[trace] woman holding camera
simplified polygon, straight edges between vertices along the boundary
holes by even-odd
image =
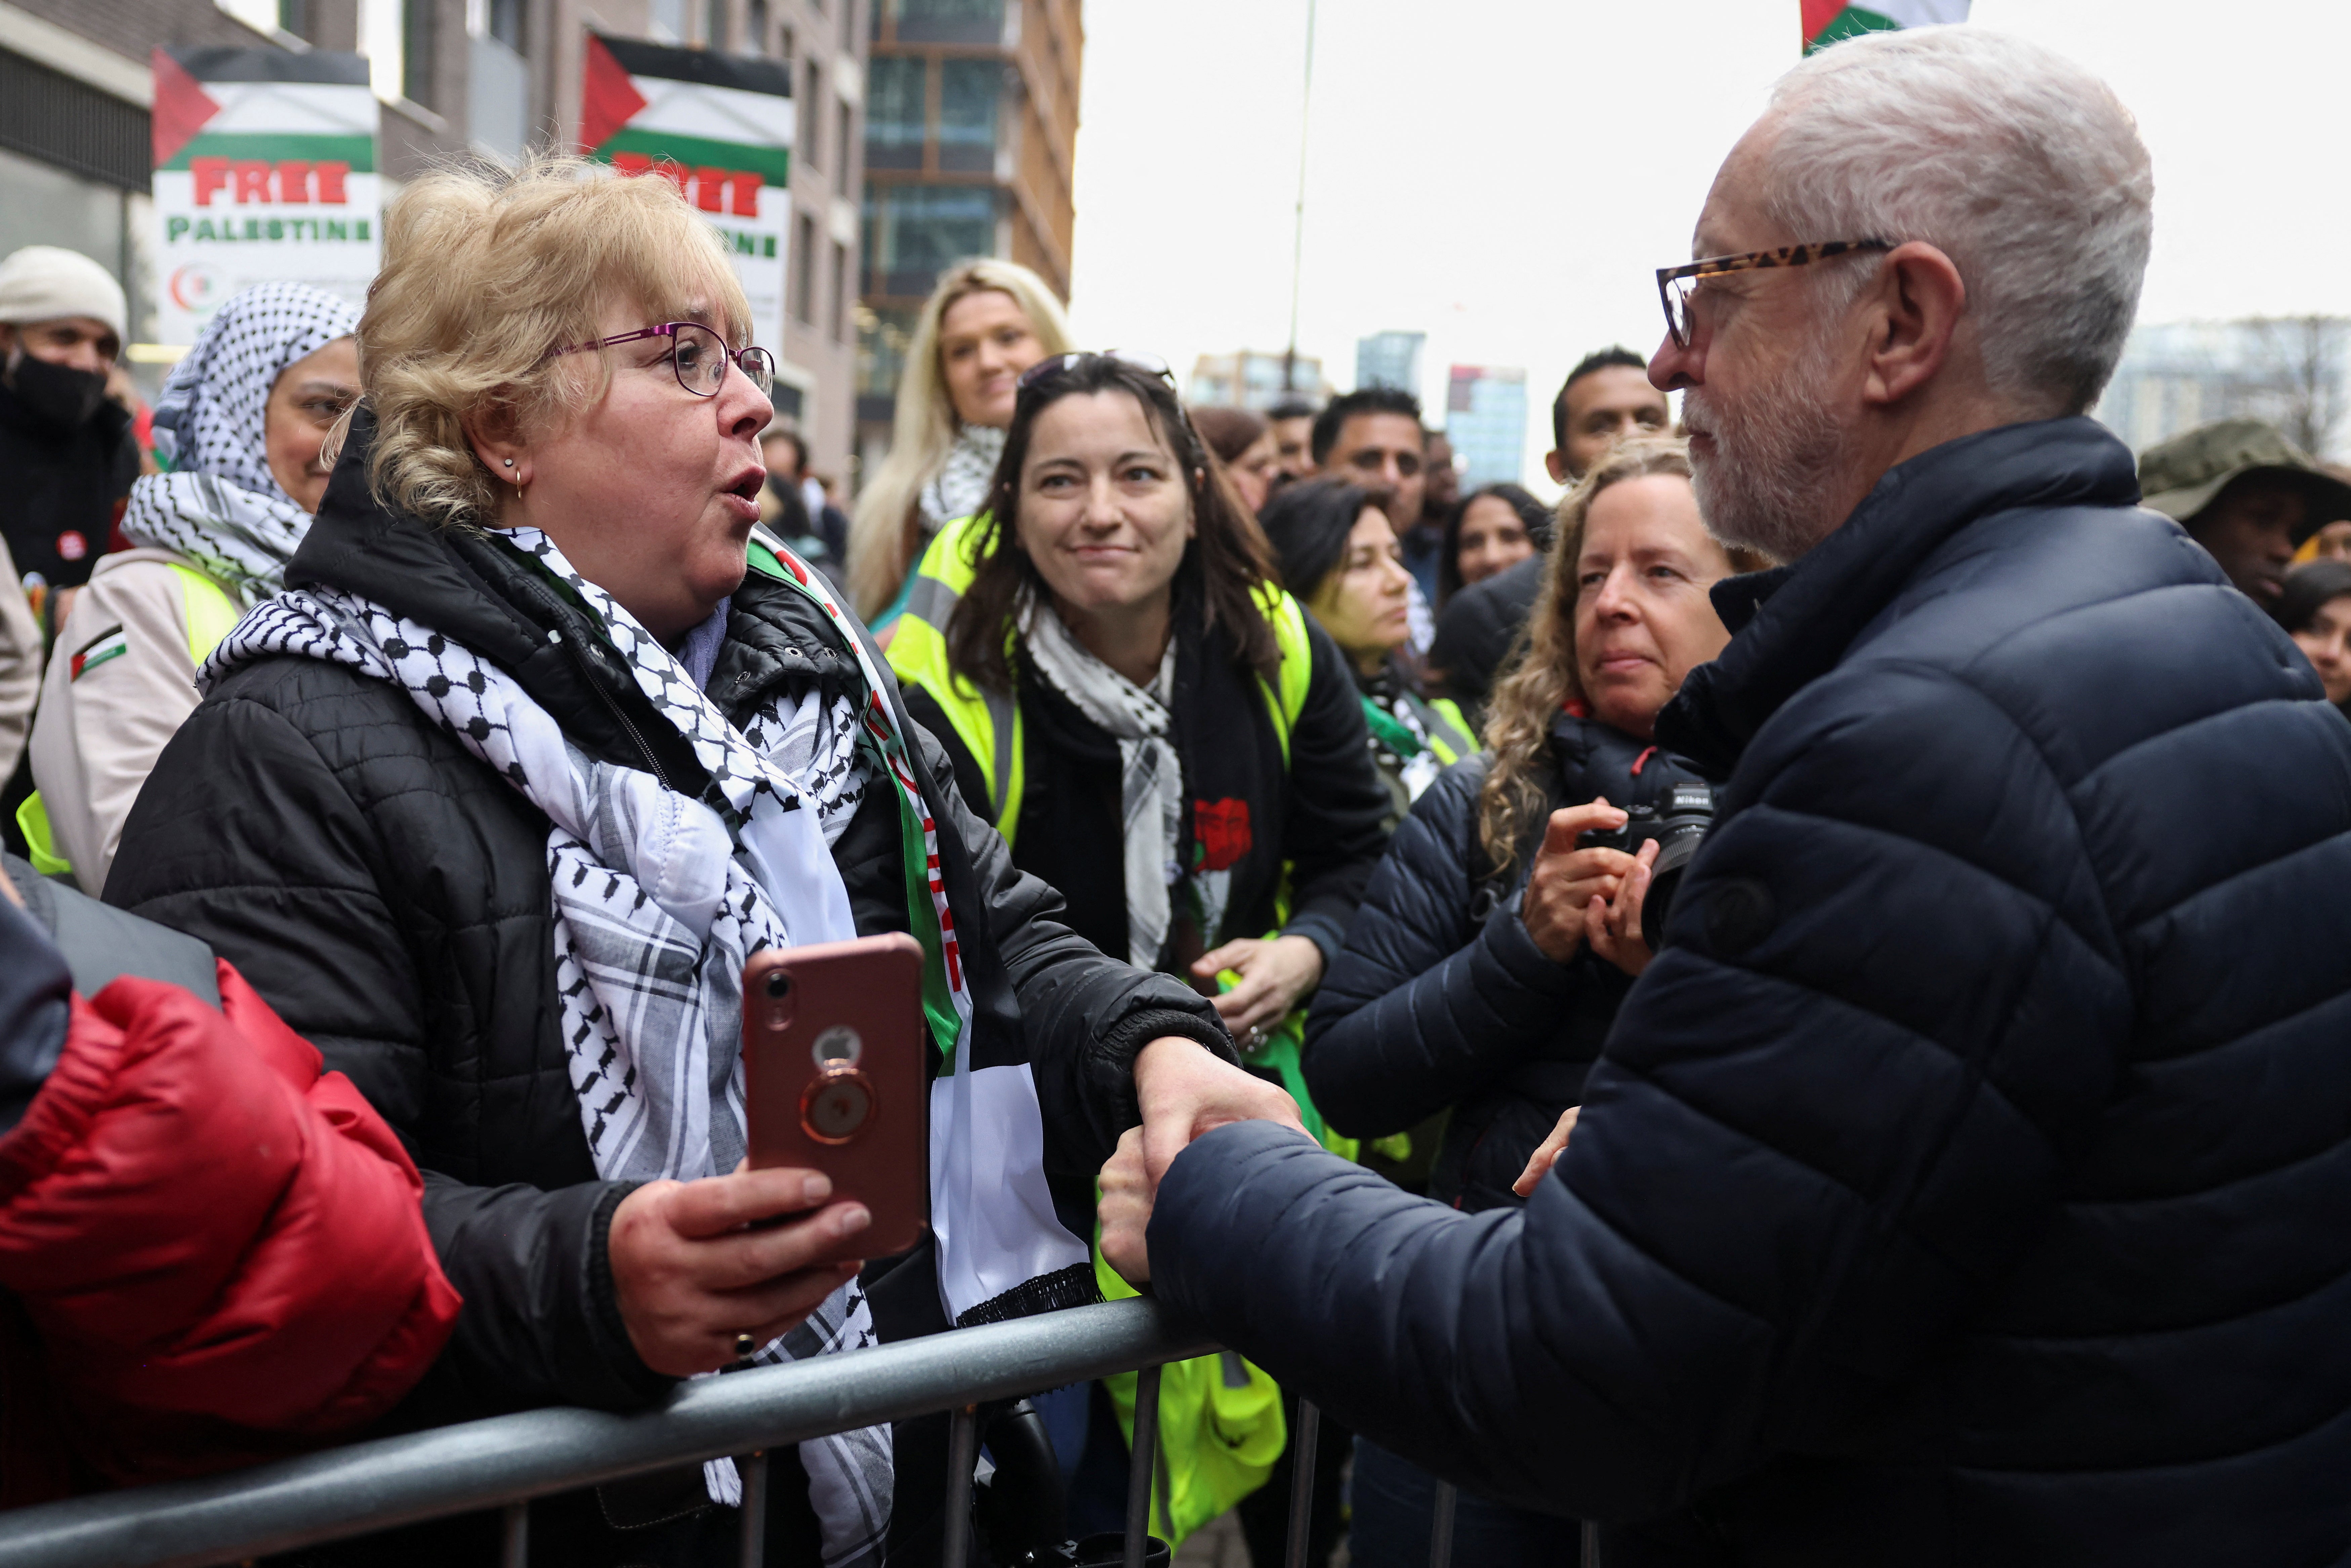
[[[1696,776],[1650,743],[1655,718],[1691,668],[1716,656],[1729,637],[1708,596],[1710,584],[1741,568],[1705,529],[1693,494],[1685,443],[1648,438],[1621,444],[1561,503],[1558,533],[1520,664],[1498,684],[1487,714],[1486,751],[1451,768],[1421,797],[1394,839],[1309,1016],[1304,1072],[1320,1110],[1338,1131],[1366,1139],[1402,1131],[1449,1106],[1452,1113],[1431,1179],[1430,1194],[1469,1212],[1519,1203],[1511,1184],[1581,1089],[1624,996],[1650,955],[1641,937],[1641,904],[1654,848],[1578,847],[1585,834],[1620,834],[1633,805],[1656,806]],[[1354,1561],[1370,1568],[1416,1563],[1426,1554],[1434,1478],[1365,1441],[1356,1448]],[[1558,1521],[1463,1495],[1458,1503],[1456,1560],[1503,1566],[1557,1561]]]
[[[166,748],[129,821],[109,894],[211,943],[391,1121],[423,1171],[425,1223],[464,1306],[447,1349],[395,1418],[413,1426],[551,1403],[643,1409],[687,1377],[738,1362],[799,1358],[1092,1299],[1086,1242],[1054,1221],[1046,1175],[1091,1175],[1137,1117],[1167,1146],[1244,1103],[1280,1118],[1288,1103],[1238,1068],[1211,1008],[1183,986],[1104,957],[1060,924],[1060,904],[962,804],[938,747],[907,719],[873,643],[816,574],[756,528],[772,364],[747,341],[747,306],[716,236],[667,180],[601,177],[575,160],[538,159],[519,171],[446,170],[411,182],[387,214],[385,257],[359,329],[364,401],[283,593],[253,611],[205,666],[210,693]],[[816,1171],[737,1168],[748,1139],[739,1048],[743,962],[761,949],[893,932],[923,943],[930,1072],[932,1240],[886,1265],[824,1264],[871,1217]],[[814,1440],[776,1456],[769,1562],[936,1561],[945,1426],[916,1421]],[[564,1563],[736,1562],[733,1466],[717,1462],[535,1502],[533,1544]],[[404,1561],[496,1561],[495,1519],[424,1526]]]

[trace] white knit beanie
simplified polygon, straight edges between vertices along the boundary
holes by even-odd
[[[80,253],[57,246],[37,245],[20,248],[0,262],[0,323],[19,324],[84,316],[102,321],[120,339],[127,336],[127,306],[121,287],[99,264]]]

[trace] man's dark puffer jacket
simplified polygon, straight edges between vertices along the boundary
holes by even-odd
[[[1566,965],[1546,957],[1527,931],[1520,904],[1546,822],[1540,818],[1508,873],[1494,877],[1479,839],[1478,805],[1489,758],[1482,753],[1450,767],[1423,795],[1395,835],[1315,998],[1307,1025],[1303,1069],[1317,1107],[1338,1132],[1366,1140],[1405,1131],[1451,1106],[1442,1147],[1429,1179],[1429,1196],[1469,1213],[1520,1203],[1510,1186],[1565,1108],[1575,1103],[1631,980],[1622,970],[1582,947]],[[1543,783],[1549,810],[1603,798],[1620,807],[1656,800],[1695,776],[1675,758],[1595,720],[1561,713],[1554,723]]]
[[[619,1314],[603,1247],[611,1212],[630,1186],[596,1179],[559,1036],[545,817],[390,685],[324,661],[282,655],[240,668],[214,689],[167,747],[128,821],[108,900],[204,938],[363,1092],[413,1150],[426,1179],[425,1214],[440,1259],[465,1304],[446,1352],[396,1419],[440,1422],[556,1402],[623,1410],[652,1404],[674,1385],[641,1364]],[[1092,1174],[1134,1120],[1131,1061],[1144,1041],[1183,1034],[1232,1057],[1211,1007],[1186,987],[1105,958],[1058,924],[1059,898],[1012,866],[997,834],[963,808],[936,743],[914,728],[974,997],[976,1060],[1019,1051],[1033,1058],[1052,1170]],[[619,764],[651,768],[692,794],[705,777],[685,742],[601,648],[580,612],[486,538],[432,527],[374,504],[362,479],[369,428],[361,419],[288,580],[348,588],[458,639],[511,672],[586,751]],[[737,723],[778,683],[854,679],[854,663],[802,595],[755,573],[739,589],[707,691]],[[888,790],[876,789],[835,849],[861,932],[906,926],[897,821]],[[937,1316],[935,1289],[926,1280],[906,1294]]]
[[[1658,956],[1622,1008],[1565,1156],[1523,1210],[1468,1217],[1412,1200],[1263,1122],[1219,1128],[1179,1155],[1160,1189],[1148,1240],[1161,1299],[1379,1443],[1481,1490],[1561,1513],[1654,1525],[1606,1532],[1606,1563],[2315,1565],[2351,1551],[2351,736],[2297,651],[2171,522],[2138,509],[2132,454],[2092,421],[2011,425],[1944,444],[1889,472],[1842,528],[1791,570],[1717,587],[1735,642],[1667,710],[1659,737],[1702,767],[1729,769],[1724,816],[1692,865]]]

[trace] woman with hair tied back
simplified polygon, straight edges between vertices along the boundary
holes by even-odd
[[[916,319],[897,390],[890,452],[857,497],[850,537],[848,570],[856,608],[886,638],[903,604],[913,567],[942,527],[982,508],[1013,412],[1018,378],[1036,361],[1071,348],[1071,333],[1062,308],[1044,281],[1027,267],[1006,260],[982,259],[961,263],[943,274]]]
[[[1349,659],[1368,729],[1373,758],[1391,798],[1385,824],[1391,831],[1440,772],[1477,749],[1467,721],[1452,701],[1423,697],[1396,655],[1410,636],[1408,601],[1411,580],[1387,513],[1389,493],[1334,479],[1314,479],[1286,487],[1269,503],[1259,519],[1286,583]]]
[[[125,830],[111,898],[206,939],[394,1125],[423,1172],[425,1223],[464,1306],[447,1348],[392,1419],[406,1427],[548,1404],[644,1409],[689,1375],[838,1352],[1093,1299],[1086,1242],[1054,1220],[1046,1176],[1090,1176],[1137,1115],[1173,1155],[1193,1127],[1287,1105],[1238,1066],[1212,1008],[1185,987],[1105,957],[1059,924],[1060,904],[958,799],[943,753],[906,716],[873,643],[816,573],[756,525],[771,369],[718,238],[665,180],[603,177],[577,159],[537,158],[519,170],[451,169],[412,181],[387,212],[384,262],[359,329],[363,400],[285,591],[248,614],[204,669],[208,694],[164,752]],[[741,1166],[748,1138],[739,1046],[743,962],[760,949],[897,932],[923,945],[930,1092],[932,1236],[897,1260],[817,1264],[871,1221],[816,1172]],[[768,1562],[835,1565],[937,1560],[946,1426],[920,1420],[818,1438],[774,1455]],[[533,1545],[564,1564],[735,1563],[737,1472],[723,1460],[534,1502]],[[494,1516],[427,1524],[389,1547],[404,1562],[495,1562]]]
[[[1289,1019],[1318,984],[1382,849],[1384,800],[1344,655],[1275,582],[1261,538],[1217,475],[1162,366],[1136,356],[1081,353],[1040,361],[1024,379],[987,512],[935,540],[889,653],[916,720],[942,738],[967,798],[987,803],[1018,864],[1061,891],[1073,929],[1100,946],[1210,991],[1251,1064],[1302,1091]],[[1186,1504],[1217,1495],[1229,1504],[1263,1469],[1225,1487],[1189,1467],[1233,1462],[1174,1440],[1162,1451]],[[1249,1396],[1227,1390],[1211,1360],[1201,1389],[1179,1368],[1162,1389],[1163,1428],[1187,1400]],[[1091,1183],[1065,1191],[1065,1200],[1092,1216]],[[1206,1515],[1164,1521],[1178,1535]]]
[[[1655,718],[1692,667],[1714,658],[1729,640],[1707,591],[1718,579],[1761,564],[1742,551],[1733,558],[1706,531],[1693,495],[1686,444],[1676,439],[1625,442],[1567,495],[1520,663],[1499,683],[1486,716],[1486,750],[1447,769],[1419,800],[1392,841],[1309,1016],[1303,1067],[1316,1102],[1335,1129],[1360,1139],[1390,1135],[1451,1108],[1429,1195],[1468,1212],[1520,1203],[1512,1186],[1581,1090],[1632,979],[1647,963],[1640,911],[1654,849],[1578,848],[1583,834],[1622,829],[1632,807],[1657,805],[1698,776],[1650,742]],[[1435,1478],[1362,1439],[1357,1442],[1352,1561],[1374,1568],[1417,1564],[1427,1552]],[[1558,1521],[1462,1494],[1457,1516],[1457,1559],[1499,1568],[1558,1561]]]

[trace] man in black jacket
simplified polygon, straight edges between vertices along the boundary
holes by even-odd
[[[18,570],[57,587],[81,584],[109,545],[112,526],[139,469],[130,415],[106,396],[108,376],[121,349],[128,317],[122,290],[99,264],[76,252],[42,246],[23,247],[0,263],[0,468],[9,478],[0,488],[0,533]]]
[[[2083,413],[2112,370],[2133,316],[2150,235],[2151,171],[2127,114],[2101,83],[2034,45],[1970,26],[1877,35],[1823,51],[1792,71],[1720,172],[1697,227],[1695,289],[1674,298],[1652,378],[1686,397],[1702,505],[1719,533],[1793,564],[1716,589],[1736,640],[1661,716],[1657,740],[1726,778],[1719,817],[1589,1080],[1581,1124],[1524,1211],[1463,1216],[1407,1197],[1264,1122],[1223,1127],[1155,1170],[1134,1143],[1105,1173],[1104,1251],[1179,1312],[1379,1442],[1483,1493],[1604,1521],[1604,1563],[2137,1564],[2332,1563],[2351,1548],[2351,738],[2283,640],[2171,521],[2138,508],[2131,454]]]

